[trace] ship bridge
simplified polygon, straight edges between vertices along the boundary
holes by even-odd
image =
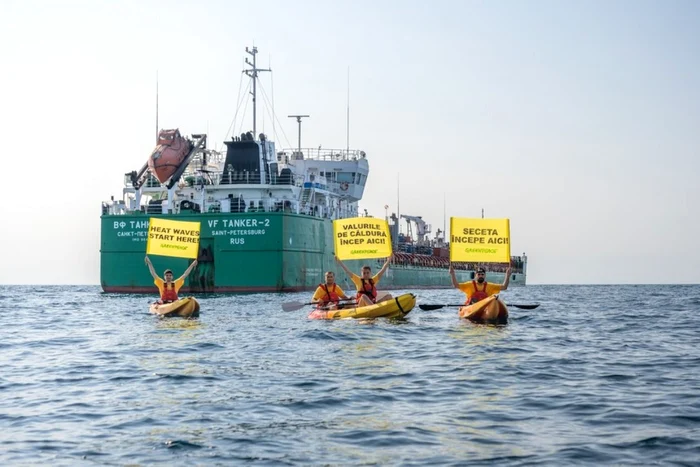
[[[283,170],[287,169],[304,175],[303,187],[307,189],[319,189],[341,198],[358,201],[363,197],[365,185],[369,174],[369,167],[365,152],[361,150],[311,149],[288,149],[277,152],[277,162]]]

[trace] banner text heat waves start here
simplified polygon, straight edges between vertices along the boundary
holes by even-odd
[[[189,230],[174,228],[170,228],[155,226],[151,226],[149,232],[149,237],[154,240],[174,241],[181,242],[198,244],[198,240],[199,230]]]

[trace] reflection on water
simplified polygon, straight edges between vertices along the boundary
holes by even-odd
[[[174,317],[175,318],[168,318],[156,317],[156,327],[159,329],[186,329],[199,328],[202,326],[202,322],[198,319],[186,319]]]

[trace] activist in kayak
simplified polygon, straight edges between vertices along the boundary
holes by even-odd
[[[162,279],[157,275],[149,258],[146,255],[145,260],[150,272],[154,279],[154,283],[157,287],[160,293],[160,299],[158,303],[171,303],[179,300],[177,293],[184,284],[186,278],[197,265],[197,260],[194,260],[181,277],[173,281],[173,271],[167,268],[164,272],[164,278]]]
[[[340,259],[336,256],[336,260],[347,274],[349,275],[357,290],[356,297],[358,307],[367,306],[387,300],[392,298],[391,294],[387,293],[378,294],[377,287],[381,278],[387,269],[393,257],[393,252],[387,259],[383,266],[377,274],[373,276],[371,274],[371,267],[366,265],[362,267],[361,276],[356,275],[349,270]]]
[[[325,283],[319,284],[319,285],[314,294],[311,301],[317,304],[318,308],[336,309],[338,307],[340,299],[347,300],[351,297],[347,297],[339,285],[335,283],[335,277],[334,272],[329,271],[325,273]]]
[[[479,266],[476,271],[476,279],[462,283],[458,283],[453,266],[450,262],[449,271],[453,286],[466,294],[466,299],[464,305],[469,305],[489,297],[499,292],[507,289],[511,273],[511,266],[506,270],[504,284],[492,284],[485,281],[485,269]]]

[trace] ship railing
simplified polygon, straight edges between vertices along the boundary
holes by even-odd
[[[448,269],[450,265],[449,258],[399,252],[395,253],[391,264],[396,267],[409,268]],[[451,262],[454,270],[475,271],[477,267],[482,267],[488,272],[505,273],[508,267],[506,264],[492,263]],[[522,263],[518,265],[514,264],[511,270],[512,273],[523,274],[523,269]],[[378,260],[379,268],[383,264],[384,260]]]
[[[333,207],[330,208],[322,205],[303,205],[300,210],[300,214],[308,215],[321,218],[330,219],[337,219],[358,217],[358,212],[357,208],[343,208],[341,209]]]
[[[447,271],[450,265],[438,264],[421,264],[402,261],[397,261],[399,262],[392,263],[393,267],[409,269],[438,269]],[[489,273],[504,273],[506,268],[500,269],[492,268],[487,265],[484,269]],[[474,271],[474,267],[457,267],[456,263],[452,263],[455,270],[470,271]],[[514,268],[510,271],[514,274],[524,274],[523,269],[518,268]],[[378,268],[381,268],[383,261],[379,261],[377,264]]]
[[[131,198],[128,205],[123,201],[102,202],[101,210],[103,215],[128,215],[137,213],[148,214],[183,214],[220,213],[275,212],[300,213],[299,201],[293,200],[269,198],[260,199],[230,198],[206,201],[202,210],[202,199],[178,199],[174,206],[170,205],[167,199],[161,200],[151,203],[143,203],[139,206],[135,206],[135,200]]]
[[[366,153],[361,150],[308,148],[283,149],[277,153],[279,160],[292,162],[296,160],[340,161],[355,161],[366,158]]]
[[[196,170],[194,171],[186,171],[178,182],[178,186],[181,188],[197,186],[242,185],[257,185],[262,184],[262,178],[259,171],[245,171],[204,172]],[[304,183],[304,175],[296,175],[291,179],[291,183],[280,183],[281,179],[278,175],[272,174],[271,184],[283,186],[293,186],[302,187]]]
[[[101,215],[125,215],[130,213],[126,204],[122,201],[116,201],[112,200],[111,202],[101,202]]]
[[[213,186],[226,185],[260,185],[262,179],[259,171],[226,171],[202,170],[198,169],[192,170],[188,169],[183,173],[178,182],[177,186],[181,188],[199,186]],[[303,187],[305,182],[305,175],[294,175],[288,182],[284,183],[279,175],[272,174],[272,185]],[[142,187],[146,191],[151,191],[161,189],[166,190],[166,184],[161,184],[152,174],[148,173]],[[129,174],[124,175],[124,186],[130,189],[134,187],[133,183]]]
[[[330,217],[332,219],[339,219],[350,218],[359,217],[359,213],[358,209],[354,208],[356,209],[342,209],[338,211],[335,215],[335,217],[332,213]]]
[[[255,199],[240,197],[239,198],[216,200],[207,203],[206,208],[207,212],[234,212],[238,213],[247,212],[287,212],[328,219],[334,219],[355,217],[359,216],[357,208],[338,208],[319,205],[310,206],[308,205],[304,206],[297,200],[293,200],[274,198],[265,198]]]
[[[241,185],[260,184],[261,178],[259,171],[228,171],[222,172],[218,171],[204,172],[196,170],[194,171],[188,171],[184,173],[178,184],[180,188],[196,186],[225,185]]]
[[[358,213],[356,208],[346,208],[340,209],[317,205],[313,206],[302,206],[301,202],[297,200],[280,198],[251,198],[243,196],[236,198],[227,198],[216,200],[207,201],[205,204],[206,212],[215,213],[223,212],[228,213],[277,212],[293,213],[322,218],[333,219],[342,218],[357,217]],[[184,205],[195,211],[200,208],[193,205],[198,203],[196,199]],[[183,202],[180,202],[180,212],[183,212]]]
[[[156,200],[157,202],[135,206],[133,198],[128,206],[123,200],[102,202],[102,215],[125,215],[137,213],[148,214],[166,214],[173,213],[178,214],[225,213],[285,212],[329,219],[334,219],[358,217],[358,211],[356,207],[340,208],[335,207],[329,208],[325,206],[301,207],[300,201],[291,199],[277,198],[247,198],[243,196],[236,198],[209,199],[202,202],[202,198],[178,199],[174,207],[166,200]]]
[[[253,198],[242,196],[235,198],[226,198],[208,201],[205,204],[205,210],[209,213],[242,213],[273,212],[300,213],[300,206],[298,201],[289,199],[269,198]],[[180,202],[179,206],[180,208],[179,212],[183,213],[190,209],[196,212],[200,208],[196,199],[190,202],[195,204]]]
[[[159,188],[163,185],[149,172],[142,176],[145,180],[142,186],[144,188]],[[124,174],[124,186],[127,188],[133,188],[134,186],[132,179],[130,174]]]

